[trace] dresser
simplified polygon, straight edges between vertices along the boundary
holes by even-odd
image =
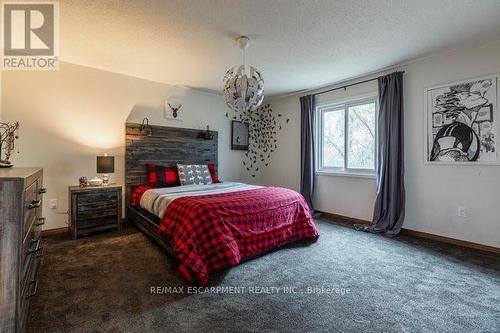
[[[42,216],[42,195],[46,191],[43,187],[43,172],[41,168],[11,168],[7,169],[0,169],[0,320],[0,332],[24,332],[30,300],[36,293],[39,286],[37,276],[43,250],[41,246],[41,230],[45,220]]]
[[[70,221],[69,230],[74,239],[78,237],[92,232],[113,229],[121,230],[122,222],[122,185],[108,185],[104,186],[87,187],[73,186],[69,186],[69,211]]]

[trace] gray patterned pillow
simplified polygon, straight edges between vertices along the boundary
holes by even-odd
[[[212,179],[207,165],[185,165],[179,164],[177,165],[179,177],[181,185],[189,185],[194,184],[201,185],[212,184]]]

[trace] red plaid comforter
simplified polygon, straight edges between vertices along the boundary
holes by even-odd
[[[262,254],[287,243],[304,238],[317,238],[319,234],[303,197],[294,191],[274,186],[237,192],[197,196],[190,196],[178,198],[171,202],[159,226],[160,233],[168,237],[172,248],[178,257],[180,273],[189,281],[197,283],[203,286],[207,284],[211,271],[225,267],[237,265],[240,261]]]

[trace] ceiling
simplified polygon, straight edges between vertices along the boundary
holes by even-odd
[[[361,75],[414,59],[441,49],[458,46],[462,43],[500,37],[500,1],[496,0],[365,0],[344,1],[330,0],[112,0],[60,0],[60,38],[61,60],[165,83],[221,91],[222,78],[228,67],[241,63],[241,52],[233,39],[242,34],[251,36],[252,42],[247,52],[248,62],[261,70],[264,76],[266,95],[271,96],[325,85]]]

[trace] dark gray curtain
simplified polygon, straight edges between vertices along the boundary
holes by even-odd
[[[372,224],[368,226],[357,225],[357,229],[383,233],[388,236],[395,236],[400,232],[405,215],[404,159],[404,135],[403,112],[403,72],[396,72],[385,76],[378,78],[379,104],[378,133],[378,161],[376,173],[377,177],[377,195],[375,204]]]
[[[314,146],[314,134],[313,130],[314,126],[314,95],[307,95],[300,98],[301,110],[301,175],[300,190],[310,208],[311,212],[314,211],[312,200],[314,189],[314,175],[315,169]]]

